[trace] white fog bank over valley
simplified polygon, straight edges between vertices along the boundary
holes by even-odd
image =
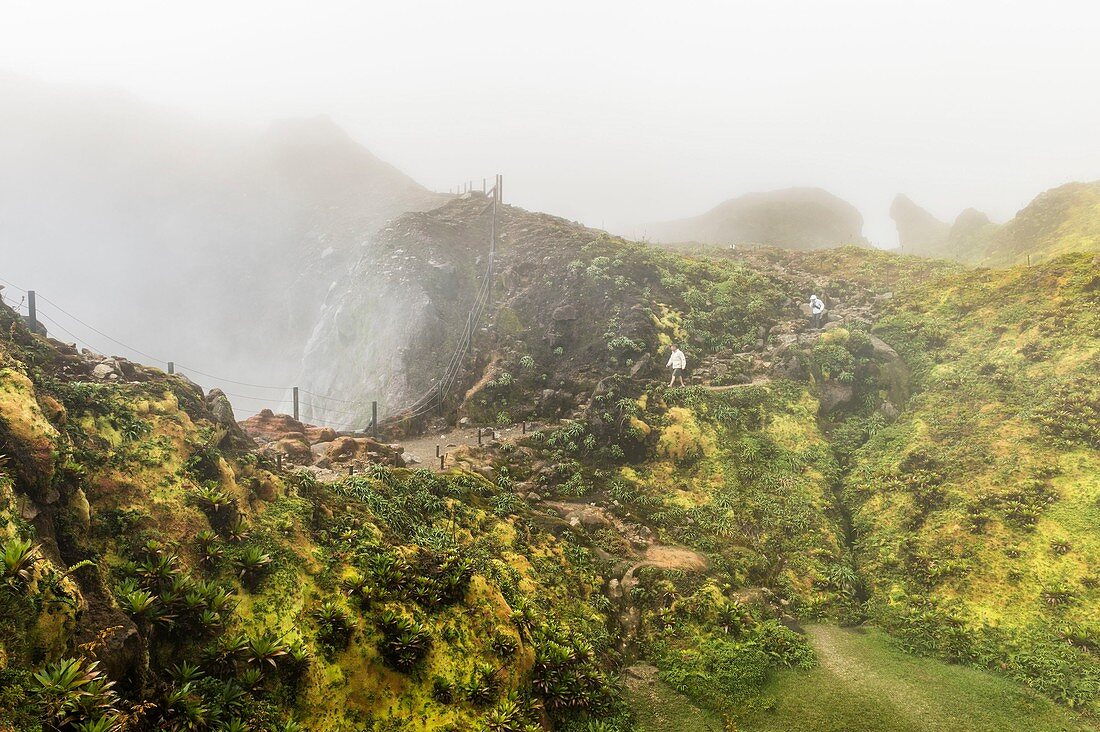
[[[278,3],[193,3],[186,14],[148,3],[112,1],[94,4],[10,2],[0,10],[0,252],[9,281],[53,299],[41,306],[58,336],[135,359],[176,362],[232,379],[203,381],[236,392],[244,414],[288,395],[280,387],[328,377],[302,373],[304,349],[318,332],[341,338],[336,299],[393,216],[437,207],[461,184],[503,173],[506,202],[637,239],[679,241],[898,245],[891,204],[904,193],[907,223],[943,231],[966,208],[1003,223],[1045,189],[1100,177],[1100,97],[1089,92],[1098,68],[1091,30],[1098,12],[1088,2],[1004,6],[986,3],[813,2],[642,4],[562,2],[550,8],[518,3]],[[114,341],[61,316],[55,306],[112,336]]]
[[[1100,99],[1083,91],[1095,84],[1095,3],[884,2],[658,3],[458,3],[280,2],[190,3],[187,14],[140,1],[112,2],[8,2],[0,13],[0,69],[49,81],[72,81],[117,87],[205,118],[249,123],[259,130],[278,117],[328,115],[359,142],[430,189],[444,190],[470,178],[505,172],[511,202],[642,237],[647,223],[696,215],[735,195],[792,186],[819,186],[855,205],[866,217],[868,238],[882,246],[897,242],[886,209],[899,191],[948,221],[970,205],[998,220],[1008,219],[1039,191],[1072,180],[1093,180],[1100,165],[1100,147],[1094,138]]]

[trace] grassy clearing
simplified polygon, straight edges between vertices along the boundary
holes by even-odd
[[[656,667],[642,665],[629,668],[624,675],[624,684],[627,700],[635,715],[638,732],[681,732],[688,729],[694,732],[721,732],[725,729],[722,721],[718,715],[695,705],[689,699],[658,679]]]
[[[1041,732],[1096,730],[1098,726],[1055,705],[1052,701],[1008,680],[986,672],[908,654],[896,647],[886,634],[874,629],[846,629],[821,624],[807,629],[821,665],[810,671],[781,671],[764,692],[771,698],[763,710],[744,715],[738,729],[754,732],[793,730],[888,732],[1004,732],[1010,730]],[[642,726],[656,732],[662,728]]]
[[[1043,696],[1009,680],[984,671],[911,655],[901,650],[886,634],[875,629],[844,629],[829,625],[816,625],[806,629],[821,664],[810,671],[788,670],[777,673],[762,695],[739,714],[732,728],[745,732],[789,732],[796,729],[820,732],[975,732],[1076,732],[1100,729],[1100,725],[1073,714]],[[636,715],[639,732],[670,732],[677,729],[704,732],[728,730],[719,716],[696,706],[643,667],[634,667],[624,675],[627,696]]]

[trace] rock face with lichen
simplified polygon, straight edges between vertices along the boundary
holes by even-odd
[[[360,429],[369,423],[371,401],[377,400],[384,419],[435,387],[467,326],[467,317],[485,281],[492,227],[490,200],[477,192],[428,212],[408,214],[395,220],[378,234],[348,278],[335,286],[325,305],[325,313],[308,346],[303,369],[304,388],[311,392],[338,396],[342,402],[314,401],[302,409],[305,418]],[[612,355],[603,332],[594,329],[593,323],[606,321],[610,307],[622,311],[615,326],[632,363],[644,354],[644,344],[656,345],[653,324],[638,293],[625,293],[622,301],[612,301],[614,294],[588,284],[586,272],[569,268],[582,247],[599,244],[613,250],[618,239],[560,218],[501,204],[497,219],[497,246],[491,303],[473,333],[474,345],[463,357],[468,365],[450,392],[461,403],[468,389],[481,389],[522,376],[540,376],[552,393],[548,399],[565,411],[585,402],[575,389],[556,389],[565,377],[590,389],[602,376],[602,367]],[[538,373],[493,373],[497,350],[522,350],[543,365]],[[602,281],[606,274],[596,271],[613,260],[598,261],[590,276]],[[645,277],[657,277],[651,267]]]
[[[762,193],[751,193],[728,201],[697,217],[654,224],[647,228],[648,238],[661,243],[696,242],[721,246],[756,244],[803,250],[852,244],[863,245],[868,244],[862,233],[863,218],[856,208],[837,197],[819,188],[793,188]]]

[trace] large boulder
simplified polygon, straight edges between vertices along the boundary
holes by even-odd
[[[274,442],[285,438],[296,437],[310,444],[333,441],[337,435],[336,431],[329,427],[312,425],[296,419],[289,415],[273,413],[271,409],[263,409],[258,413],[239,423],[244,433],[255,440],[265,443]]]
[[[35,500],[43,500],[48,503],[56,499],[58,493],[50,488],[55,470],[55,455],[58,451],[59,432],[45,415],[38,401],[35,388],[27,376],[12,368],[0,368],[0,443],[11,462],[10,469]]]
[[[855,390],[851,384],[843,383],[830,378],[822,383],[819,390],[819,409],[822,414],[830,414],[850,404],[855,396]]]
[[[275,449],[280,452],[286,455],[291,462],[304,465],[312,463],[313,455],[309,445],[304,439],[291,437],[287,437],[278,440],[275,444]]]
[[[227,431],[222,441],[223,446],[245,449],[255,446],[255,442],[250,438],[236,421],[232,405],[223,391],[214,387],[205,396],[206,405],[210,412],[214,422]]]

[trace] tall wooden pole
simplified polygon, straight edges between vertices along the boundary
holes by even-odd
[[[29,325],[32,333],[38,333],[38,327],[36,303],[36,295],[34,290],[29,290],[27,294],[28,296],[28,309]]]
[[[495,274],[495,253],[497,237],[497,227],[498,205],[500,198],[501,176],[497,173],[492,208],[490,252],[488,274],[489,278],[488,291],[488,302],[492,303],[493,289],[493,281]]]

